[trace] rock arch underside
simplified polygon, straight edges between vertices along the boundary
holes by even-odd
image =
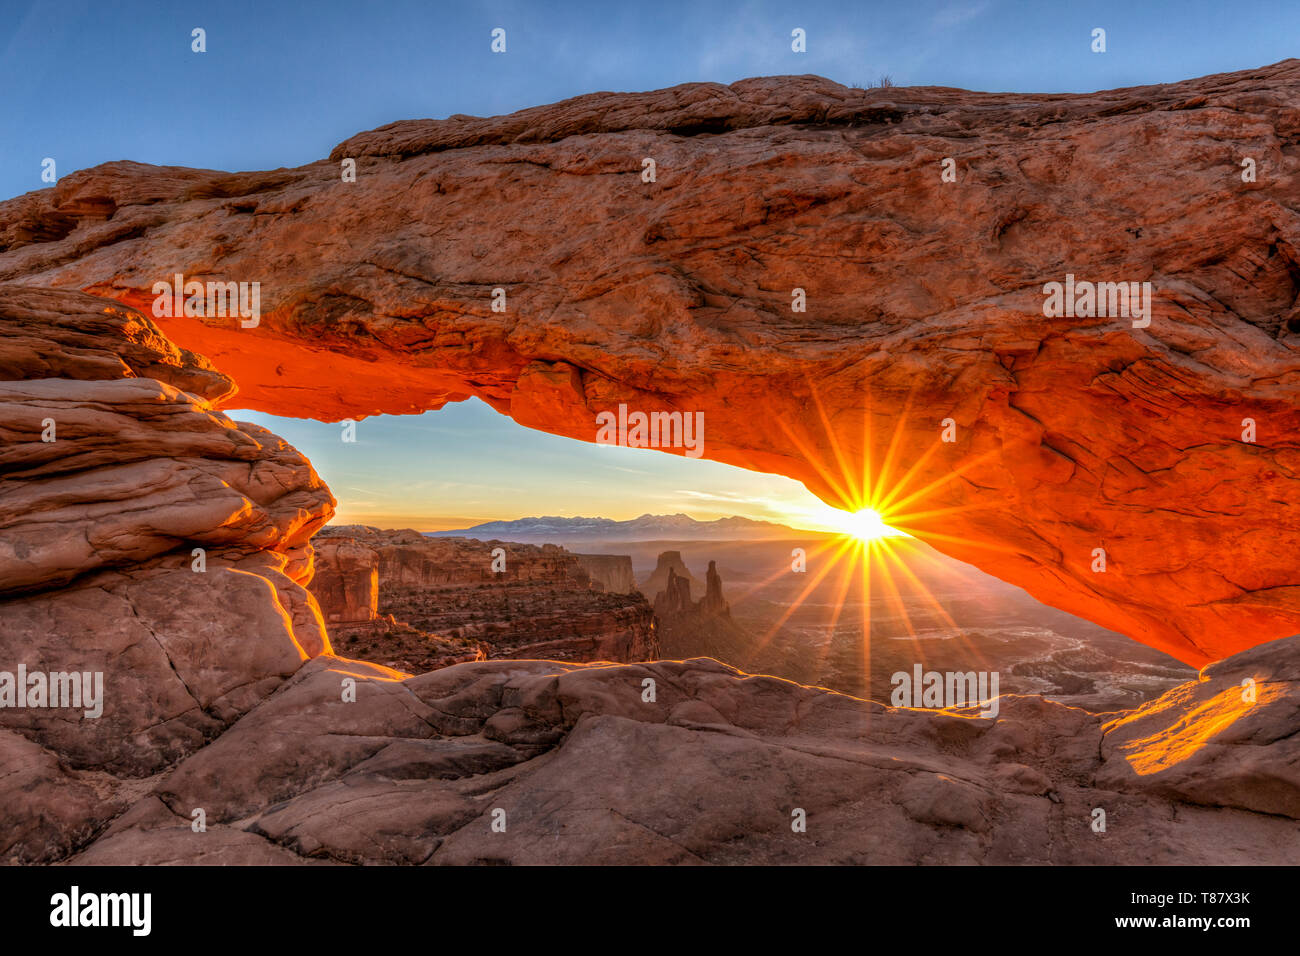
[[[0,760],[32,809],[14,813],[0,839],[9,860],[332,862],[609,861],[867,860],[894,826],[894,861],[1113,862],[1121,859],[1061,816],[1106,796],[1144,829],[1122,849],[1126,862],[1286,860],[1300,813],[1300,647],[1300,408],[1300,60],[1258,70],[1086,95],[987,94],[940,88],[849,89],[813,75],[596,94],[501,117],[402,121],[353,137],[306,167],[239,173],[115,162],[66,176],[53,187],[0,203],[0,475],[0,644],[6,659],[57,664],[70,639],[102,668],[126,665],[134,689],[95,722],[0,710]],[[312,536],[333,514],[334,498],[302,455],[263,429],[230,421],[223,407],[327,420],[420,412],[473,396],[526,426],[592,442],[601,410],[704,412],[704,457],[795,478],[837,507],[914,500],[889,518],[940,550],[1205,671],[1137,712],[1096,716],[1034,698],[1009,698],[998,720],[905,711],[699,661],[607,666],[485,660],[414,677],[335,656],[311,594]],[[669,755],[723,793],[733,770],[819,779],[819,790],[779,797],[844,830],[836,849],[791,841],[786,809],[767,830],[757,795],[689,821],[650,793],[614,814],[596,788],[549,809],[520,797]],[[1045,318],[1043,285],[1066,278],[1152,283],[1150,325],[1119,318]],[[259,281],[261,319],[153,316],[155,282]],[[476,822],[511,792],[521,809],[511,842],[484,850]],[[189,807],[204,806],[220,838],[192,848]],[[545,832],[580,819],[590,837],[557,850]],[[620,691],[649,675],[663,688],[653,707]],[[890,811],[868,824],[846,809],[865,794]],[[363,705],[338,704],[340,674],[365,684]],[[192,547],[207,550],[207,574],[191,572]],[[1258,681],[1258,698],[1238,705],[1243,678]],[[1172,802],[1183,814],[1177,842],[1165,820]],[[506,311],[492,311],[492,289],[506,289]],[[357,805],[374,825],[358,835]]]

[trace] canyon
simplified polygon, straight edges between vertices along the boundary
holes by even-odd
[[[1033,97],[926,88],[851,90],[817,77],[766,78],[634,94],[600,93],[503,117],[398,122],[347,140],[328,159],[289,171],[238,173],[108,163],[0,205],[0,650],[5,670],[104,673],[102,717],[67,709],[0,709],[0,858],[13,863],[1294,863],[1300,808],[1300,483],[1300,255],[1300,61],[1144,89]],[[305,456],[267,430],[226,416],[235,406],[329,420],[425,410],[474,395],[526,425],[594,442],[596,414],[618,407],[706,415],[704,457],[791,476],[835,506],[878,505],[892,524],[1051,603],[1200,667],[1198,675],[1134,710],[1095,713],[1032,696],[1003,694],[996,721],[969,709],[913,711],[699,659],[657,661],[636,595],[595,589],[578,554],[502,543],[513,580],[500,587],[478,541],[411,542],[400,532],[325,530],[337,501]],[[1066,272],[1154,283],[1150,327],[1099,319],[1043,321],[1041,283]],[[261,282],[261,322],[148,315],[152,284],[173,274]],[[376,626],[388,613],[418,635],[449,631],[427,674],[339,655],[335,636]],[[631,614],[614,639],[571,620],[508,622],[558,575]],[[596,654],[604,641],[629,662],[480,659],[490,654]],[[390,612],[376,598],[385,567],[413,593]],[[703,598],[719,620],[726,604],[710,573]],[[1257,183],[1236,176],[1241,153],[1260,158]],[[639,158],[657,156],[659,182],[639,183]],[[357,157],[357,183],[339,182],[338,161]],[[942,157],[956,157],[958,182],[939,179]],[[509,290],[509,312],[491,311],[494,287]],[[807,290],[808,312],[790,312],[791,289]],[[955,443],[939,441],[942,418],[958,424]],[[466,616],[486,601],[491,621]]]
[[[729,606],[723,597],[722,582],[714,561],[709,562],[703,597],[697,600],[692,598],[692,587],[698,584],[682,562],[680,552],[673,551],[661,555],[655,576],[666,570],[663,588],[655,591],[654,610],[661,649],[666,658],[709,657],[743,669],[756,660],[763,644],[758,635],[749,633],[732,619]],[[783,661],[768,661],[778,665],[765,673],[784,677],[787,672]]]
[[[787,540],[676,542],[670,551],[626,541],[608,546],[629,549],[646,576],[645,591],[653,593],[661,656],[673,659],[710,656],[746,672],[766,674],[866,699],[890,701],[897,672],[912,672],[917,664],[940,672],[1001,671],[1001,690],[1020,695],[1041,694],[1058,703],[1100,714],[1135,709],[1194,677],[1197,671],[1151,648],[1037,602],[1021,590],[947,558],[914,539],[894,538],[878,548],[866,572],[857,553],[837,561],[824,576],[790,573],[791,549],[800,547],[811,556],[842,538],[790,530]]]
[[[138,864],[793,863],[1293,863],[1299,802],[1300,637],[1273,641],[1233,655],[1137,710],[1098,715],[1033,696],[1003,695],[996,721],[959,710],[909,710],[738,670],[713,660],[588,664],[541,660],[472,660],[417,675],[336,654],[319,605],[308,589],[319,535],[335,501],[306,460],[266,430],[230,421],[206,396],[224,395],[232,384],[205,359],[172,346],[149,319],[124,306],[81,293],[0,285],[0,408],[8,435],[0,455],[1,656],[34,670],[104,672],[103,715],[0,708],[0,858],[11,863]],[[389,560],[419,581],[447,578],[418,542],[414,558],[404,544]],[[352,608],[369,607],[371,559],[350,562],[365,571]],[[447,545],[476,551],[471,575],[483,574],[482,548],[453,539]],[[542,579],[564,552],[538,549]],[[1097,808],[1108,814],[1104,832],[1091,827]]]
[[[630,557],[625,555],[581,554],[576,555],[582,567],[586,570],[591,581],[602,590],[611,593],[628,594],[637,589]]]
[[[317,535],[316,575],[310,587],[337,642],[348,651],[390,665],[415,674],[462,660],[541,657],[554,660],[632,662],[660,656],[651,607],[643,596],[630,587],[623,592],[609,591],[591,577],[590,566],[606,573],[616,585],[632,577],[629,558],[578,555],[556,546],[426,536],[412,530],[386,530],[357,526],[329,526]],[[393,656],[393,643],[415,644],[419,652]]]

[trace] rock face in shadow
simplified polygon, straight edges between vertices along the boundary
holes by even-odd
[[[706,589],[699,606],[701,613],[710,616],[730,616],[730,608],[723,595],[721,577],[716,568],[716,561],[710,559],[706,574]]]
[[[656,617],[661,617],[683,613],[693,608],[695,603],[691,600],[689,579],[678,577],[674,569],[669,567],[664,589],[657,594],[655,600]]]
[[[655,568],[647,579],[639,585],[640,591],[653,600],[662,592],[673,592],[684,587],[685,591],[681,598],[674,598],[675,602],[690,601],[690,592],[693,587],[698,588],[699,584],[685,565],[680,550],[670,550],[659,553]]]
[[[637,590],[630,556],[624,555],[589,554],[576,554],[580,564],[590,577],[591,581],[602,589],[610,593],[629,594]]]
[[[206,354],[241,384],[241,403],[269,412],[332,419],[383,412],[416,412],[475,395],[526,425],[593,442],[601,411],[703,415],[703,456],[797,478],[833,505],[882,509],[893,524],[1062,608],[1198,665],[1300,629],[1300,523],[1300,394],[1300,62],[1177,83],[1080,95],[987,94],[935,88],[852,90],[816,77],[774,77],[631,94],[599,93],[502,117],[404,121],[352,137],[325,160],[295,169],[235,174],[117,162],[65,176],[53,187],[0,203],[0,279],[89,291],[149,309],[159,280],[261,282],[261,322],[246,329],[237,318],[159,318],[174,341]],[[1150,323],[1094,308],[1048,318],[1047,283],[1086,283],[1151,283]],[[341,181],[341,159],[357,159],[357,182]],[[506,291],[506,312],[492,311],[495,288]],[[645,157],[656,161],[654,182],[641,181]]]
[[[662,655],[670,659],[709,657],[728,663],[749,662],[764,645],[764,640],[758,640],[732,619],[729,606],[723,595],[721,577],[713,560],[709,561],[704,595],[697,601],[691,597],[691,578],[678,576],[678,568],[689,575],[677,551],[662,553],[655,574],[666,567],[667,573],[663,589],[656,594],[654,601],[656,627]]]
[[[334,628],[372,625],[381,619],[378,610],[380,557],[374,548],[349,537],[319,535],[315,543],[316,553],[315,572],[310,589],[320,605],[326,622]]]

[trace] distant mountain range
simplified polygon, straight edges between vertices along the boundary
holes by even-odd
[[[646,514],[634,519],[621,521],[600,517],[529,517],[506,521],[487,522],[470,528],[426,533],[430,537],[469,537],[484,540],[494,538],[507,541],[561,543],[566,539],[627,541],[670,540],[759,540],[806,534],[781,524],[735,516],[708,521],[698,521],[685,514],[663,515]]]

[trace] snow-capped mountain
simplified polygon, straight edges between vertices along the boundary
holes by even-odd
[[[569,517],[547,516],[488,522],[470,528],[426,533],[435,537],[470,537],[482,540],[493,538],[528,543],[542,541],[558,543],[564,539],[605,539],[617,541],[714,539],[723,540],[780,538],[795,531],[785,525],[735,516],[702,522],[681,513],[672,515],[656,515],[646,514],[634,519],[621,521],[600,517]]]

